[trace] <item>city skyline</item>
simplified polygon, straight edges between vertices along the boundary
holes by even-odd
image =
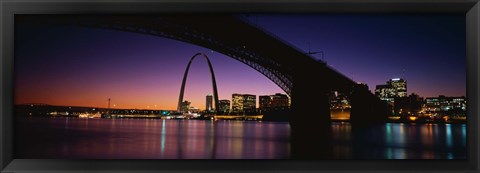
[[[107,107],[107,98],[112,98],[112,105],[118,108],[132,108],[145,109],[156,104],[159,109],[176,110],[182,75],[190,57],[199,52],[204,52],[211,60],[217,78],[219,99],[230,99],[233,93],[253,94],[258,96],[284,92],[266,77],[242,63],[209,49],[190,44],[158,37],[127,32],[88,28],[25,26],[16,26],[16,53],[15,72],[16,78],[15,103],[39,103],[102,107]],[[464,31],[464,21],[459,20],[464,16],[394,16],[355,16],[341,15],[291,16],[257,15],[255,24],[307,52],[306,43],[310,43],[312,51],[324,51],[327,64],[354,80],[368,84],[369,90],[391,78],[402,77],[409,81],[409,93],[416,93],[424,97],[432,97],[440,95],[455,96],[465,96],[466,74],[465,50],[459,51],[466,46],[461,36]],[[195,60],[192,64],[185,91],[185,100],[192,102],[192,106],[205,109],[205,96],[212,93],[206,60]],[[283,26],[285,22],[295,24],[295,28]],[[345,30],[349,26],[357,26],[355,30]],[[400,58],[407,52],[410,57]],[[417,64],[404,65],[418,60]],[[453,22],[452,26],[440,24]],[[322,33],[320,29],[334,32]],[[373,32],[386,28],[385,32]],[[412,46],[420,47],[424,52],[418,50]],[[378,27],[369,30],[373,24]],[[404,24],[405,28],[395,28]],[[362,45],[361,39],[368,44]],[[414,40],[419,43],[410,45]],[[365,59],[358,61],[359,56]],[[351,37],[346,39],[345,34]],[[341,51],[342,48],[350,51]]]
[[[102,108],[121,109],[144,110],[163,110],[176,111],[177,109],[178,108],[172,109],[156,109],[162,106],[157,105],[149,106],[146,107],[148,108],[125,108],[117,107],[114,103],[113,106],[110,105],[106,107],[99,106],[95,106],[73,105],[54,105],[46,103],[30,102],[32,103],[17,103],[17,105],[39,105],[60,106],[64,106],[87,107]],[[259,95],[245,94],[233,93],[232,96],[233,97],[236,95],[251,95],[256,97],[254,98],[258,98],[256,102],[256,109],[262,109],[262,97],[269,97],[269,98],[277,96],[282,96],[287,97],[288,107],[290,104],[290,98],[289,96],[285,94],[277,93],[269,95]],[[410,93],[409,95],[401,96],[402,97],[408,97],[413,95],[417,96],[421,98],[426,102],[426,100],[434,98],[445,97],[451,98],[462,97],[467,97],[465,96],[452,96],[444,95],[440,94],[436,96],[432,96],[426,97],[419,95],[415,93]],[[219,100],[219,105],[220,107],[225,106],[225,103],[221,103],[227,101],[228,103],[228,109],[230,109],[232,105],[229,103],[234,101],[234,98],[230,99],[232,100],[227,99],[223,99]],[[190,108],[194,109],[198,109],[200,108],[194,106],[190,106]],[[206,94],[207,99],[207,103],[209,102],[208,97],[212,95]],[[188,100],[184,100],[184,102],[188,102],[189,106],[191,102]],[[376,95],[380,98],[378,99],[383,99],[383,96]],[[110,102],[112,98],[107,98],[108,102]],[[216,110],[214,103],[213,105],[213,110]],[[206,106],[205,109],[201,110],[202,111],[207,111]],[[331,105],[335,100],[331,100],[329,101],[334,101],[330,103]],[[373,92],[372,94],[379,94],[374,92]],[[388,100],[390,101],[394,100],[392,99],[394,98],[390,98],[393,100]],[[330,94],[336,94],[334,93],[336,92],[332,93]],[[348,100],[348,96],[346,99]],[[273,100],[268,100],[271,101]]]

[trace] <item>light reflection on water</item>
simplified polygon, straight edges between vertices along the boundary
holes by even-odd
[[[114,159],[288,159],[290,155],[290,127],[288,123],[241,121],[217,121],[142,119],[82,119],[60,118],[30,118],[17,120],[16,136],[23,136],[17,139],[17,158],[81,158]],[[418,124],[388,123],[366,129],[356,129],[348,123],[332,123],[332,142],[333,158],[338,159],[466,159],[466,124]],[[311,134],[305,134],[313,140],[326,140]]]
[[[410,159],[466,159],[466,124],[424,124],[388,123],[367,129],[356,130],[347,123],[333,123],[332,126],[334,148],[334,158],[343,159]]]

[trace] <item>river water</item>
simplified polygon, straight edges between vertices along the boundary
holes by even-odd
[[[20,117],[16,119],[15,142],[15,158],[33,159],[149,159],[290,159],[290,125],[284,122],[233,121],[138,119],[92,119],[70,118],[34,118]],[[466,146],[466,124],[416,124],[388,123],[362,130],[353,131],[349,123],[333,122],[332,127],[333,159],[465,159],[467,155]],[[308,134],[312,140],[322,140],[314,134]]]

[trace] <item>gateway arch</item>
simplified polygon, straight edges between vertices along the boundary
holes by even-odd
[[[216,81],[215,76],[212,65],[208,57],[203,53],[196,53],[190,60],[187,66],[183,77],[180,93],[179,97],[177,110],[178,112],[182,112],[182,110],[181,110],[184,94],[185,85],[189,70],[191,64],[194,59],[199,56],[202,56],[207,60],[211,76],[212,83],[213,89],[213,93],[215,105],[214,110],[217,111],[218,103],[218,95]]]

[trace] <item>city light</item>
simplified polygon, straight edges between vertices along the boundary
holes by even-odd
[[[409,116],[409,120],[412,121],[418,120],[417,119],[417,117],[413,116]]]

